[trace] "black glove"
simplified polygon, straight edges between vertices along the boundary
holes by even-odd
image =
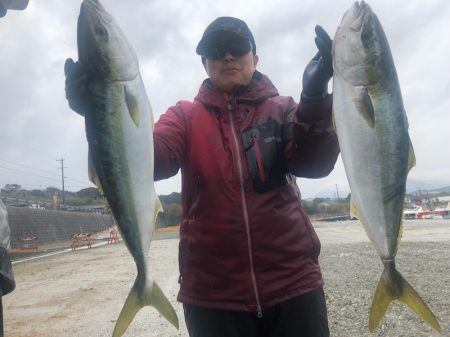
[[[84,67],[81,62],[75,62],[70,58],[66,60],[64,67],[64,72],[66,77],[65,82],[65,95],[71,109],[83,116],[88,110],[88,96],[87,89],[88,77]]]
[[[320,26],[316,24],[315,31],[316,33],[315,42],[319,50],[312,60],[307,65],[303,74],[303,89],[301,95],[301,100],[306,103],[319,102],[325,98],[328,92],[328,83],[333,74],[332,59],[331,51],[332,45],[332,40],[324,29]]]

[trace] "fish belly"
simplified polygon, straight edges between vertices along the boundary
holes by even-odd
[[[355,89],[337,76],[335,76],[334,83],[333,112],[343,161],[351,191],[352,199],[356,207],[359,219],[362,223],[370,239],[374,244],[380,256],[386,258],[392,257],[395,253],[397,245],[400,222],[391,215],[395,213],[401,213],[401,209],[393,210],[394,203],[387,197],[389,180],[385,176],[390,173],[385,169],[387,158],[383,151],[387,150],[385,140],[379,126],[369,124],[364,116],[365,112],[360,110],[362,105],[357,102],[358,97],[355,93]],[[375,112],[375,122],[378,122],[377,110]]]
[[[153,180],[153,143],[152,130],[149,126],[151,121],[149,107],[142,103],[140,124],[138,127],[131,117],[123,94],[125,85],[134,87],[140,91],[141,79],[137,78],[132,82],[103,81],[92,86],[98,89],[103,85],[103,90],[95,96],[98,101],[96,106],[100,107],[86,118],[86,128],[88,132],[89,152],[97,176],[102,189],[109,203],[125,241],[131,253],[140,267],[146,269],[147,254],[153,231],[154,208],[156,197]],[[139,97],[144,103],[146,97]]]

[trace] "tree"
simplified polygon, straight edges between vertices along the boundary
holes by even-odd
[[[319,213],[318,206],[315,202],[314,200],[303,200],[302,203],[304,209],[306,213],[310,215],[313,214]]]
[[[19,191],[21,189],[21,185],[15,184],[6,184],[2,190],[2,192],[8,192]]]
[[[93,199],[99,199],[102,197],[100,193],[97,188],[93,187],[88,187],[90,188],[85,188],[75,193],[76,196],[80,198]]]
[[[35,189],[30,192],[30,194],[34,197],[42,197],[42,198],[46,197],[46,192],[38,189]]]
[[[161,195],[159,196],[161,203],[166,204],[177,204],[181,203],[181,194],[177,192],[173,192],[169,195]]]
[[[178,225],[180,223],[181,205],[179,204],[163,204],[163,213],[161,214],[162,220],[162,221],[157,224],[157,227],[162,227]]]
[[[61,190],[55,187],[47,187],[46,190],[46,192],[50,194],[51,195],[55,195],[60,193],[61,191]]]

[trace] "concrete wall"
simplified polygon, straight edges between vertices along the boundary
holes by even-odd
[[[7,206],[9,224],[11,232],[11,246],[16,248],[18,239],[33,236],[37,236],[40,244],[47,244],[60,241],[69,241],[72,234],[83,232],[99,232],[103,226],[113,226],[113,221],[111,215],[75,212],[56,210],[34,209],[23,207]]]

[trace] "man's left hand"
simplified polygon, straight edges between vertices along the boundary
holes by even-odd
[[[303,88],[301,96],[301,100],[305,102],[318,102],[324,99],[328,92],[328,83],[333,74],[332,57],[331,53],[332,45],[332,40],[324,29],[319,24],[315,28],[316,35],[315,40],[316,45],[319,50],[312,60],[307,65],[303,74]]]

